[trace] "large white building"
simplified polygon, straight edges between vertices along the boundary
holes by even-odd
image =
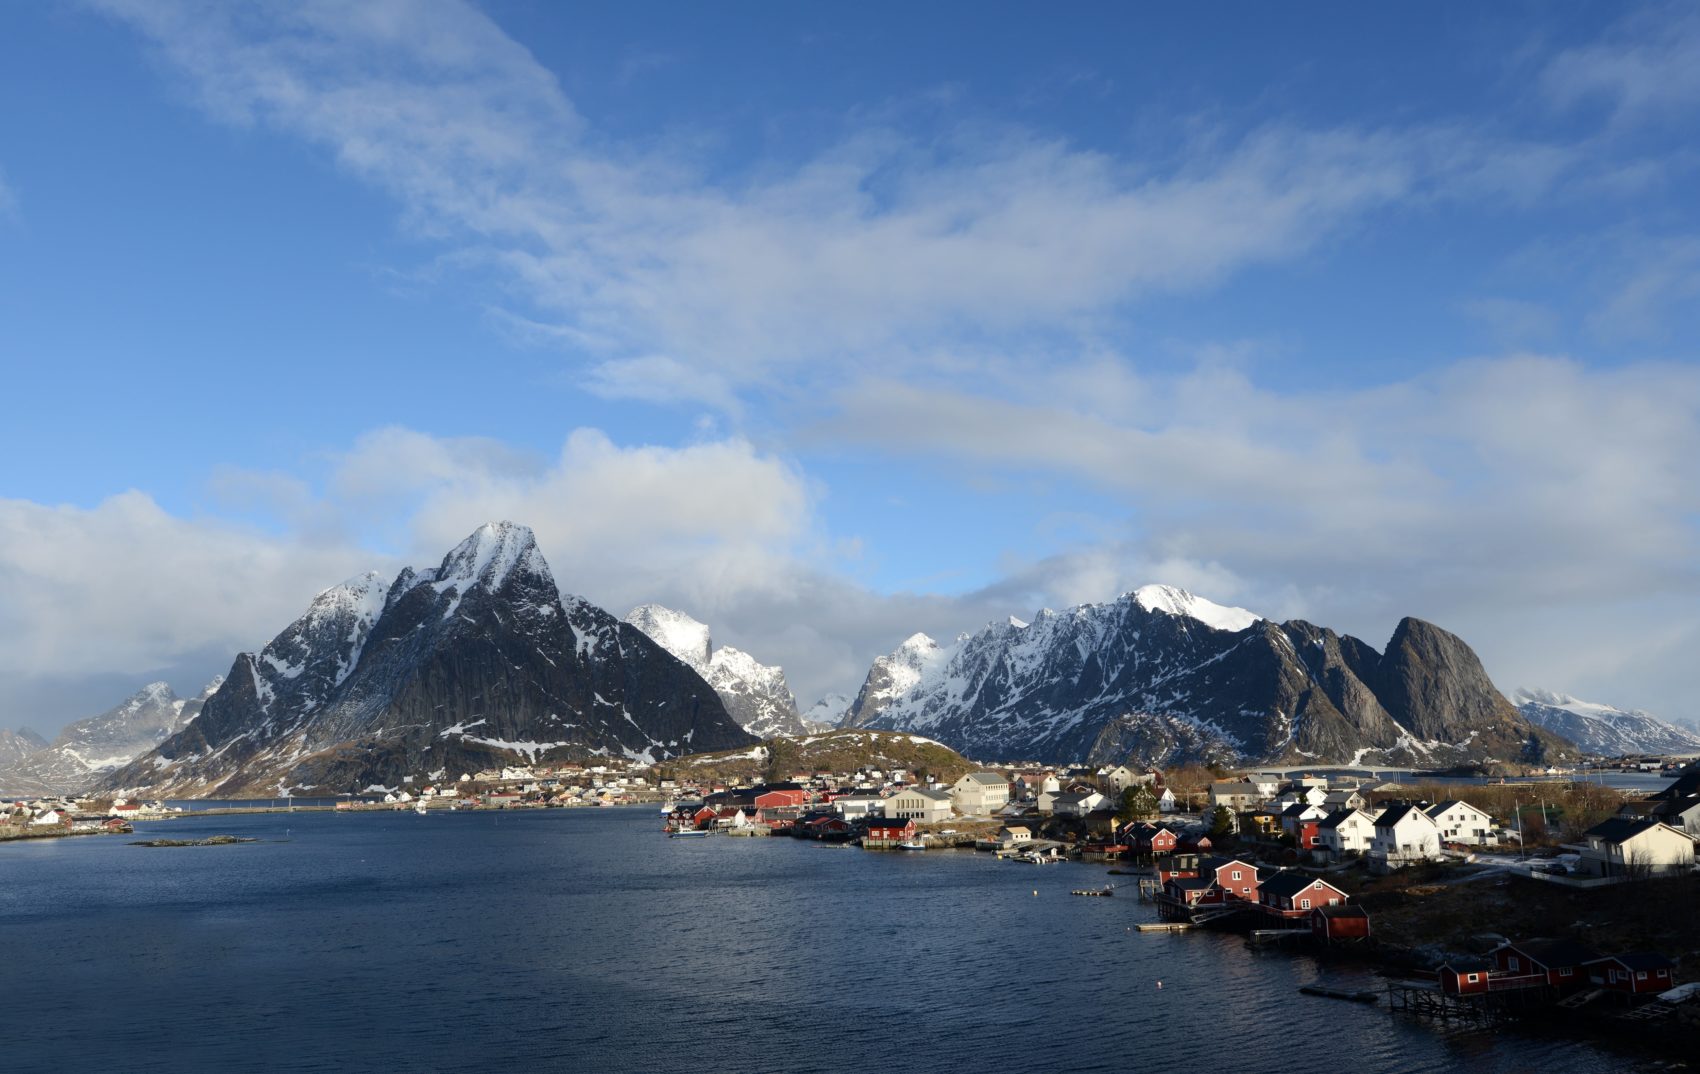
[[[885,800],[885,816],[890,819],[912,819],[920,823],[930,823],[948,820],[953,815],[951,794],[945,791],[921,787],[911,787],[898,792]]]
[[[1001,773],[990,771],[980,771],[965,774],[951,787],[950,796],[957,811],[965,815],[990,815],[1009,802],[1009,783]]]

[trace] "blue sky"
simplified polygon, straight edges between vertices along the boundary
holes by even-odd
[[[533,524],[563,585],[619,612],[643,599],[680,606],[790,676],[801,700],[855,688],[869,660],[918,628],[942,635],[1163,580],[1276,617],[1301,616],[1383,642],[1401,614],[1429,617],[1472,641],[1502,686],[1541,685],[1680,716],[1698,716],[1684,654],[1699,640],[1699,198],[1700,17],[1685,5],[1443,5],[1437,8],[1079,5],[1064,16],[1015,5],[390,4],[245,6],[101,1],[0,8],[0,347],[10,398],[0,440],[0,723],[52,728],[160,675],[185,692],[282,627],[318,589],[359,570],[430,561],[489,516]]]

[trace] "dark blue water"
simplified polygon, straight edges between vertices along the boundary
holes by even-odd
[[[258,835],[263,843],[160,850],[131,846],[120,836],[0,844],[0,1071],[467,1071],[766,1071],[925,1070],[1118,1071],[1232,1056],[1231,1069],[1578,1073],[1629,1069],[1627,1061],[1587,1044],[1484,1032],[1443,1031],[1370,1007],[1297,995],[1304,982],[1375,986],[1367,972],[1249,950],[1239,937],[1214,934],[1142,935],[1130,929],[1153,915],[1134,899],[1071,899],[1069,888],[1104,882],[1102,866],[1008,864],[968,852],[878,854],[777,839],[667,840],[651,809],[222,816],[137,824],[138,836]]]

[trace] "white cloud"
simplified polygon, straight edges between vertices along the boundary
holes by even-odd
[[[1684,112],[1700,101],[1700,17],[1690,5],[1673,4],[1642,9],[1626,17],[1600,40],[1565,51],[1552,58],[1541,75],[1541,87],[1553,103],[1566,108],[1588,100],[1604,100],[1622,122]]]
[[[512,328],[591,352],[590,388],[623,397],[732,406],[732,392],[770,383],[776,371],[837,370],[846,357],[895,369],[939,340],[1012,332],[1077,330],[1118,312],[1129,300],[1205,287],[1249,265],[1292,259],[1386,206],[1417,207],[1436,198],[1538,196],[1587,159],[1574,148],[1488,139],[1461,128],[1311,130],[1278,122],[1241,134],[1208,131],[1175,160],[1091,151],[1022,130],[965,123],[923,136],[872,124],[798,165],[710,181],[681,154],[612,146],[579,116],[550,73],[484,15],[461,4],[292,5],[284,9],[101,0],[158,44],[208,111],[229,121],[266,123],[329,150],[344,167],[394,195],[418,234],[449,243],[459,264],[493,266],[509,274],[528,308],[500,314]]]

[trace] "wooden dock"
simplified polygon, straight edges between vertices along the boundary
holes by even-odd
[[[1455,995],[1442,992],[1435,984],[1406,981],[1389,981],[1387,988],[1389,1011],[1408,1013],[1447,1021],[1456,1020],[1492,1025],[1499,1025],[1527,1011],[1551,1006],[1554,998],[1553,990],[1545,987],[1511,989],[1482,993]]]
[[[1137,930],[1142,933],[1173,933],[1191,930],[1194,926],[1188,922],[1165,922],[1163,923],[1149,923],[1137,925]]]

